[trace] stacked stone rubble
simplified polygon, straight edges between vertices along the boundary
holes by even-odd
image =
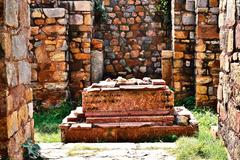
[[[195,27],[196,23],[195,8],[195,0],[172,0],[172,21],[173,25],[172,30],[173,41],[172,39],[173,61],[173,79],[176,97],[176,99],[180,99],[184,98],[188,96],[194,95],[194,65],[195,43]]]
[[[220,4],[219,6],[220,12],[219,16],[220,38],[220,47],[222,51],[220,58],[220,65],[221,71],[219,77],[219,83],[217,97],[218,95],[218,102],[219,124],[219,131],[221,135],[224,140],[226,145],[233,160],[238,160],[240,157],[240,135],[239,137],[240,129],[240,110],[239,106],[240,88],[239,86],[240,82],[240,53],[239,55],[240,47],[240,25],[239,21],[240,15],[240,0],[230,0],[226,1],[224,0],[220,0]]]
[[[0,159],[6,159],[4,158],[23,160],[23,153],[22,144],[29,138],[33,138],[33,107],[32,98],[33,100],[32,90],[29,85],[31,81],[31,67],[28,60],[28,41],[30,34],[29,4],[25,1],[1,1],[0,2],[1,13],[0,28]]]
[[[104,41],[104,77],[115,77],[120,76],[128,78],[142,78],[146,76],[154,78],[161,78],[161,51],[166,48],[171,46],[170,42],[170,37],[167,32],[167,26],[160,20],[163,16],[162,17],[156,14],[156,9],[157,1],[153,0],[143,0],[145,1],[137,0],[121,0],[117,1],[105,0],[104,3],[107,14],[108,15],[107,22],[103,23],[99,30],[97,30],[94,34],[95,37],[102,38]]]
[[[195,91],[196,101],[197,106],[216,106],[217,102],[217,90],[219,71],[220,66],[219,57],[220,53],[219,42],[218,17],[219,10],[218,5],[218,0],[197,0],[196,9],[196,25],[197,23],[196,30],[196,42],[195,51],[196,49],[195,58],[196,92]]]
[[[32,60],[32,84],[34,91],[34,99],[37,105],[42,105],[43,107],[56,105],[60,103],[66,99],[68,95],[68,73],[69,69],[68,60],[69,58],[67,54],[68,47],[67,36],[67,25],[68,19],[66,10],[63,8],[31,8],[31,37],[32,35],[31,43],[32,45],[31,50],[33,55]]]

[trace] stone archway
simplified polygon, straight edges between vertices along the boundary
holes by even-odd
[[[21,159],[23,158],[23,153],[22,144],[29,138],[33,138],[33,126],[34,124],[32,119],[33,113],[32,90],[29,86],[31,77],[31,68],[27,58],[28,54],[29,26],[29,7],[27,1],[1,0],[0,3],[0,11],[1,9],[0,18],[0,158]]]

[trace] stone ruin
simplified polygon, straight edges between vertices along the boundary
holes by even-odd
[[[239,0],[172,0],[172,27],[169,31],[161,22],[155,22],[154,15],[150,15],[148,11],[154,11],[155,0],[144,0],[143,4],[138,0],[120,1],[104,0],[104,4],[109,18],[107,23],[101,24],[94,24],[93,2],[88,0],[34,0],[28,1],[12,0],[0,0],[0,106],[0,157],[9,157],[13,159],[22,159],[22,153],[21,144],[29,138],[33,138],[33,122],[32,117],[34,104],[41,103],[44,108],[58,104],[70,97],[78,98],[84,88],[91,86],[91,82],[102,80],[102,76],[122,76],[126,78],[142,78],[148,76],[152,78],[163,78],[168,85],[175,88],[175,99],[196,95],[197,105],[209,105],[216,106],[218,101],[219,123],[219,129],[233,160],[238,159],[240,154],[239,121],[239,108],[238,104],[239,98],[239,39]],[[74,129],[73,121],[79,121],[87,119],[84,109],[79,108],[63,121],[68,125],[63,135],[67,135],[68,131],[79,133],[81,129]],[[89,89],[89,94],[108,92],[94,89]],[[107,119],[92,116],[88,120],[99,119]],[[164,89],[154,88],[155,93]],[[87,124],[86,130],[91,130]],[[102,66],[103,70],[97,66]],[[120,121],[121,117],[116,119]],[[127,48],[125,44],[129,44]],[[174,116],[170,114],[166,116]],[[162,120],[158,120],[163,124]]]
[[[100,83],[96,83],[85,89],[82,94],[82,106],[71,112],[71,114],[65,118],[60,126],[61,130],[62,140],[64,142],[114,142],[119,141],[130,142],[128,141],[136,142],[150,140],[176,134],[178,136],[183,135],[188,136],[196,134],[198,130],[198,124],[196,120],[193,116],[190,111],[183,107],[174,107],[174,92],[169,89],[164,80],[158,79],[145,78],[142,80],[133,78],[128,80],[119,77],[115,80],[108,79],[105,81],[101,81]]]

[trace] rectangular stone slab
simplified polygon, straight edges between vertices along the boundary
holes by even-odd
[[[143,126],[141,127],[137,126],[133,127],[135,126],[123,127],[125,128],[110,126],[106,127],[92,128],[81,128],[77,127],[73,128],[66,127],[62,127],[61,131],[62,135],[62,141],[66,143],[75,142],[130,142],[145,142],[151,140],[156,139],[170,135],[185,136],[190,136],[195,135],[198,130],[198,126],[196,125],[182,126],[161,126],[155,125],[157,126]]]
[[[108,123],[125,122],[158,122],[167,123],[165,124],[173,123],[174,119],[174,116],[119,116],[117,117],[90,117],[86,118],[86,122],[89,123]]]
[[[171,110],[174,104],[173,92],[169,91],[171,90],[151,89],[153,90],[130,90],[124,91],[126,90],[114,91],[89,92],[84,91],[82,95],[83,96],[82,101],[83,109],[84,113],[93,112],[118,112],[141,111],[143,112],[148,111],[164,111]]]
[[[105,111],[91,112],[87,112],[85,113],[85,117],[107,117],[124,116],[156,116],[169,115],[173,115],[174,111],[173,108],[166,110],[150,111],[125,111],[113,112]]]

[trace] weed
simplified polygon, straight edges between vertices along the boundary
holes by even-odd
[[[213,111],[209,110],[201,110],[197,108],[196,108],[192,110],[192,111],[195,117],[198,119],[199,123],[199,134],[194,137],[183,137],[179,138],[176,142],[177,146],[177,148],[173,150],[173,153],[176,154],[177,160],[206,160],[204,159],[213,160],[226,160],[227,158],[227,154],[223,143],[221,140],[213,138],[210,132],[210,127],[217,124],[217,116]]]
[[[30,160],[41,160],[42,158],[40,156],[40,146],[38,144],[34,144],[31,139],[29,139],[22,145],[24,149],[24,158]]]

